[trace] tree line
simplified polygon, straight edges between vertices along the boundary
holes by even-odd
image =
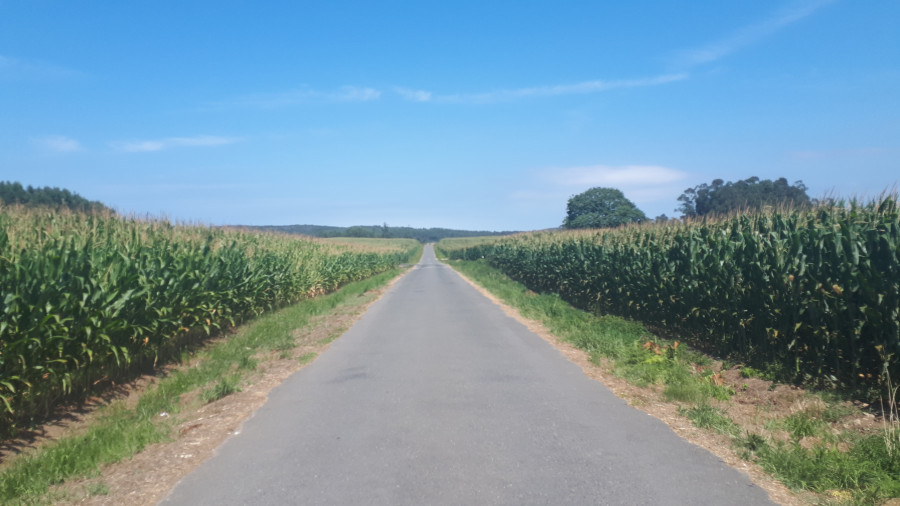
[[[817,203],[807,195],[807,188],[801,180],[789,185],[786,178],[763,180],[757,177],[751,177],[745,180],[727,183],[721,179],[714,179],[711,184],[701,184],[685,190],[678,198],[679,206],[676,210],[688,218],[716,215],[722,216],[743,211],[757,211],[768,207],[783,208],[803,208]],[[618,189],[597,187],[571,197],[567,205],[567,213],[563,222],[563,228],[604,228],[617,227],[624,224],[649,221],[646,215]],[[669,218],[662,214],[654,221],[665,221]]]
[[[382,225],[360,225],[348,227],[313,225],[256,226],[246,227],[252,229],[256,229],[289,234],[298,234],[316,237],[352,237],[375,238],[405,238],[418,240],[423,243],[436,242],[444,238],[507,235],[516,233],[512,231],[479,231],[438,228],[417,228],[402,226],[389,226],[386,222]]]
[[[30,185],[25,187],[19,182],[0,181],[0,203],[7,206],[18,205],[29,207],[42,207],[56,209],[66,209],[78,212],[111,212],[113,211],[99,201],[92,201],[68,190],[52,187],[35,188]]]

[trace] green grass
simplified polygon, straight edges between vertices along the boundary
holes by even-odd
[[[299,363],[304,364],[306,364],[310,362],[317,357],[317,353],[313,352],[302,355],[298,359]]]
[[[809,449],[793,442],[767,442],[759,446],[754,453],[755,460],[768,472],[775,476],[790,488],[810,490],[824,494],[836,490],[848,490],[856,504],[873,504],[888,498],[900,497],[900,459],[887,455],[881,436],[869,436],[860,439],[847,451],[842,451],[832,445],[818,444]]]
[[[205,403],[210,403],[223,398],[234,393],[242,391],[239,385],[241,381],[241,374],[237,373],[238,374],[232,374],[221,379],[213,386],[203,391],[201,397]]]
[[[740,429],[727,415],[723,410],[714,407],[706,403],[701,403],[690,407],[683,407],[679,409],[680,413],[688,418],[698,427],[715,431],[721,434],[737,437],[740,433]]]
[[[102,409],[94,423],[82,434],[64,438],[33,453],[16,458],[0,474],[0,504],[32,504],[46,502],[49,488],[65,481],[96,475],[102,465],[126,459],[151,444],[171,439],[177,422],[181,395],[202,388],[201,398],[207,403],[236,391],[241,383],[256,367],[256,355],[288,347],[294,330],[307,325],[311,318],[328,313],[339,306],[366,303],[369,299],[364,294],[383,286],[399,274],[400,270],[393,270],[368,279],[348,284],[336,292],[304,301],[258,318],[229,337],[191,355],[185,352],[181,362],[191,366],[177,369],[143,394],[133,409],[129,409],[119,402]],[[304,363],[312,359],[315,354],[307,354],[299,360]]]
[[[828,424],[820,418],[806,411],[800,411],[784,418],[782,422],[785,429],[791,436],[795,440],[799,441],[805,437],[817,437],[825,435],[828,428]]]

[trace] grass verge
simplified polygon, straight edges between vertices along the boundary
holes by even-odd
[[[0,473],[0,504],[47,504],[56,499],[49,490],[69,479],[79,479],[98,475],[101,467],[131,457],[149,445],[174,438],[183,396],[197,391],[202,402],[211,402],[240,390],[243,383],[250,380],[260,356],[275,352],[283,352],[295,348],[294,331],[305,326],[315,317],[328,314],[347,305],[361,305],[370,301],[366,294],[384,286],[399,274],[401,270],[392,270],[362,281],[352,283],[331,294],[310,299],[259,318],[196,353],[182,355],[180,367],[174,367],[153,386],[142,394],[133,407],[127,407],[123,401],[115,402],[100,409],[95,418],[82,433],[66,437],[33,451],[19,456],[6,463]],[[316,356],[312,352],[299,357],[300,363],[307,363]],[[103,485],[98,485],[91,493],[104,494]]]
[[[792,489],[812,492],[815,502],[839,504],[877,504],[900,495],[900,446],[892,443],[900,432],[896,417],[884,416],[883,430],[859,422],[874,419],[869,406],[849,403],[838,394],[795,393],[789,406],[778,409],[758,396],[753,417],[730,415],[744,408],[733,400],[738,395],[742,404],[755,401],[745,392],[749,384],[767,383],[769,392],[778,386],[755,377],[752,370],[734,376],[736,383],[727,381],[720,363],[677,342],[657,338],[641,324],[610,315],[598,316],[573,308],[554,294],[537,294],[481,261],[449,261],[441,259],[528,318],[540,322],[553,334],[590,353],[593,362],[603,365],[633,385],[648,388],[660,393],[660,398],[676,404],[679,412],[699,428],[724,436],[741,458],[754,463]],[[896,403],[889,403],[888,412],[896,413]]]

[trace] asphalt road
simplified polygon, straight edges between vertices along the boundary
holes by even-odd
[[[181,481],[162,505],[390,505],[741,504],[770,504],[766,493],[708,452],[682,440],[660,421],[628,406],[597,381],[593,381],[546,342],[509,317],[447,267],[437,262],[429,246],[422,260],[325,353],[273,391],[267,403],[201,467]]]

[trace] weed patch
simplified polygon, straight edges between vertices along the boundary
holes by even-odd
[[[241,378],[240,374],[233,374],[221,379],[212,387],[203,391],[202,398],[205,403],[210,403],[237,392],[241,391],[239,385]]]
[[[698,427],[715,431],[715,432],[735,437],[740,434],[740,428],[732,421],[727,416],[723,410],[714,407],[708,404],[703,403],[687,408],[683,407],[679,409],[680,413],[688,418]]]

